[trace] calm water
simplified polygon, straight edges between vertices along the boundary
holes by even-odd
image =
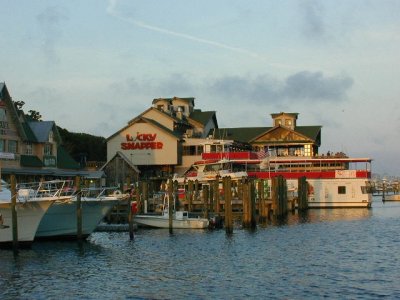
[[[167,230],[140,230],[136,232],[134,241],[129,241],[128,233],[94,233],[87,242],[80,245],[75,242],[49,242],[35,243],[31,250],[23,250],[15,257],[12,251],[0,250],[0,299],[7,299],[223,299],[263,298],[276,299],[299,299],[322,298],[353,299],[400,298],[400,202],[383,203],[377,198],[371,209],[310,210],[306,216],[291,215],[283,224],[272,224],[254,231],[235,229],[233,235],[227,236],[224,230],[206,231],[175,231],[171,236]]]

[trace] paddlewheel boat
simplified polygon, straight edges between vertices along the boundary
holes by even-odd
[[[271,179],[278,176],[283,176],[286,180],[289,189],[296,195],[299,178],[306,177],[308,184],[308,203],[310,208],[363,207],[370,207],[372,202],[371,185],[371,168],[372,158],[351,158],[342,153],[326,156],[305,157],[295,156],[278,156],[267,153],[260,155],[260,153],[249,151],[231,151],[230,142],[224,141],[218,141],[222,146],[217,149],[221,150],[217,152],[206,151],[216,147],[204,147],[201,159],[191,166],[187,172],[181,176],[173,178],[179,182],[197,179],[200,183],[215,179],[217,175],[221,177],[228,176],[238,179],[245,177],[263,179],[271,186]],[[217,142],[210,139],[211,144]]]

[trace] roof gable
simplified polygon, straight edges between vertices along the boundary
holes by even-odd
[[[36,138],[36,142],[43,143],[48,142],[49,140],[49,136],[50,132],[54,132],[54,138],[59,141],[60,140],[60,136],[58,135],[58,131],[55,125],[55,121],[37,121],[33,122],[28,122],[28,124],[32,132]]]
[[[278,126],[277,126],[258,136],[250,141],[250,142],[254,143],[263,142],[261,143],[278,142],[283,142],[287,143],[294,142],[314,142],[314,140],[302,134],[297,131],[292,130],[286,127]]]

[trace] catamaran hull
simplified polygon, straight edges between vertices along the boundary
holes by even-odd
[[[36,239],[77,239],[77,210],[76,201],[56,201],[51,207],[45,215],[40,223],[39,227],[36,234]],[[111,200],[106,200],[102,199],[97,201],[91,200],[86,201],[82,200],[82,237],[87,237],[94,231],[99,223],[117,202],[115,199]]]
[[[169,228],[169,219],[165,217],[161,216],[141,215],[135,215],[134,220],[138,225],[159,228]],[[173,219],[172,228],[181,229],[203,229],[208,227],[209,223],[208,219],[204,219],[188,218],[190,219],[180,220]]]
[[[23,203],[17,203],[16,206],[18,233],[18,242],[20,246],[29,246],[33,241],[38,228],[39,224],[53,202],[55,200],[42,200],[38,201],[31,201]],[[11,203],[0,203],[0,213],[2,216],[2,224],[0,224],[0,246],[4,246],[6,247],[12,244],[13,240],[12,221]]]

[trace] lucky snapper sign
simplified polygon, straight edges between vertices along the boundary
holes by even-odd
[[[141,133],[137,132],[136,137],[131,136],[130,134],[126,134],[126,142],[121,143],[121,149],[124,150],[135,150],[154,149],[154,150],[163,148],[163,144],[164,143],[155,141],[157,136],[156,132],[155,134],[149,133]]]

